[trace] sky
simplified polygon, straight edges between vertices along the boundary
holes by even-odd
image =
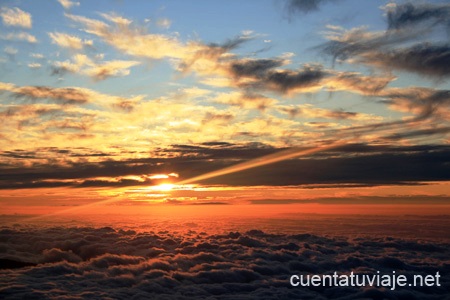
[[[3,213],[32,214],[78,211],[95,212],[112,210],[125,212],[184,207],[207,213],[235,212],[246,208],[247,213],[259,215],[272,211],[402,213],[449,213],[450,51],[450,5],[439,1],[417,1],[407,2],[339,0],[229,1],[26,1],[1,1],[0,17],[0,209]]]

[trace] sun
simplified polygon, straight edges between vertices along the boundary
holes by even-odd
[[[160,184],[152,187],[153,190],[160,191],[170,191],[176,186],[173,184],[166,183],[164,184]]]

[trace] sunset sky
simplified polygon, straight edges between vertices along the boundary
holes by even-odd
[[[234,212],[244,205],[256,216],[272,210],[325,213],[366,212],[403,212],[448,213],[450,192],[450,82],[450,5],[432,1],[402,2],[345,0],[301,1],[79,1],[37,1],[5,0],[0,6],[0,213],[39,214],[84,207],[86,212],[101,211],[94,204],[125,212],[137,212],[157,206],[175,210],[181,206],[196,211]]]

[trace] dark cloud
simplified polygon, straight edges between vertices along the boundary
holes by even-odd
[[[308,204],[312,203],[325,204],[351,204],[355,205],[372,204],[406,204],[406,205],[427,203],[428,204],[450,204],[450,196],[431,196],[427,195],[411,196],[402,196],[393,195],[389,196],[356,196],[351,198],[345,197],[320,198],[310,199],[265,199],[251,200],[251,204],[277,204],[275,205],[284,204]],[[324,188],[328,188],[331,186],[324,186]]]
[[[374,52],[370,52],[361,58],[361,62],[386,69],[390,69],[411,72],[427,76],[439,78],[450,76],[450,44],[438,44],[422,43],[406,48],[400,48],[387,51]]]
[[[4,250],[0,255],[3,261],[14,261],[10,268],[0,269],[0,297],[8,299],[39,298],[50,296],[56,298],[115,298],[180,299],[185,298],[256,299],[342,298],[357,299],[362,297],[399,298],[409,294],[410,298],[425,299],[442,298],[450,292],[448,285],[449,277],[448,261],[450,245],[442,240],[414,240],[366,234],[384,221],[400,232],[425,224],[429,219],[407,218],[408,226],[402,226],[398,219],[368,217],[358,230],[365,233],[354,236],[324,236],[307,233],[277,234],[267,233],[256,229],[239,232],[203,233],[189,229],[182,233],[166,229],[167,223],[151,225],[155,231],[116,230],[110,227],[36,227],[28,225],[16,227],[3,227],[0,231],[1,245]],[[289,276],[295,274],[331,274],[335,271],[342,275],[352,271],[357,274],[392,274],[392,270],[411,278],[416,274],[435,274],[439,272],[441,276],[441,286],[428,289],[407,286],[391,290],[387,288],[352,287],[328,288],[306,287],[292,288],[289,283]],[[352,224],[361,219],[339,218],[333,220],[323,220],[322,224],[333,222],[348,231],[345,225]],[[309,218],[318,227],[317,220]],[[426,232],[433,228],[422,227]],[[289,217],[282,220],[289,223]]]
[[[388,139],[392,139],[396,140],[404,138],[410,138],[423,136],[427,136],[441,134],[445,134],[443,135],[450,133],[450,127],[437,127],[433,128],[427,129],[414,130],[409,132],[403,133],[394,134],[387,137],[386,138]]]
[[[14,89],[13,93],[18,97],[21,97],[33,99],[50,99],[55,100],[62,103],[69,104],[83,104],[90,101],[90,95],[76,88],[54,88],[43,86],[27,86]]]
[[[3,152],[2,156],[21,161],[26,157],[31,161],[36,160],[32,167],[8,165],[0,166],[0,189],[64,186],[125,186],[158,184],[162,182],[149,180],[147,174],[166,174],[174,172],[180,174],[180,181],[227,167],[248,160],[275,153],[286,149],[269,147],[263,144],[233,144],[215,143],[195,146],[191,145],[175,145],[170,149],[161,149],[155,153],[159,157],[116,160],[103,153],[95,154],[85,153],[98,160],[91,162],[82,161],[73,162],[68,165],[59,165],[57,161],[44,161],[36,154],[19,150]],[[379,185],[379,184],[396,184],[448,180],[450,172],[447,162],[450,150],[447,146],[412,146],[404,147],[386,146],[348,145],[300,159],[292,159],[260,167],[201,181],[206,184],[254,185],[336,184],[341,183]],[[413,134],[442,134],[441,129]],[[63,155],[78,157],[76,153],[67,153]],[[139,177],[126,177],[131,175]]]
[[[317,86],[322,79],[330,74],[318,66],[304,66],[303,68],[297,71],[290,71],[286,70],[274,71],[269,73],[266,78],[268,86],[273,88],[275,90],[285,93],[292,89],[301,88],[306,88],[310,87]]]
[[[427,88],[412,87],[410,88],[394,88],[388,89],[379,94],[384,98],[383,102],[391,105],[395,109],[402,111],[406,111],[413,112],[420,119],[424,119],[434,117],[445,119],[448,112],[448,105],[450,102],[450,90],[438,90]]]
[[[125,99],[121,99],[116,103],[112,104],[113,107],[123,111],[129,112],[133,111],[134,108],[136,104],[136,101],[133,101]]]
[[[276,65],[276,62],[264,60],[260,62],[254,61],[249,65],[245,64],[241,66],[239,72],[236,72],[236,65],[232,65],[232,76],[238,77],[243,76],[253,79],[253,81],[238,83],[238,86],[245,89],[269,90],[281,93],[288,93],[300,90],[305,90],[307,91],[312,88],[322,88],[324,79],[333,75],[331,71],[325,69],[320,65],[305,65],[301,68],[296,70],[291,70],[281,69],[277,70],[270,66]]]
[[[314,11],[318,11],[321,5],[328,3],[338,2],[340,0],[288,0],[286,4],[285,8],[289,14],[299,13],[306,14]]]
[[[234,116],[232,114],[228,113],[213,113],[207,112],[204,116],[202,120],[202,124],[207,124],[213,122],[215,122],[227,124],[234,119]]]
[[[281,106],[277,108],[279,111],[288,114],[292,118],[300,116],[307,118],[326,118],[342,120],[350,119],[354,119],[359,117],[364,114],[339,110],[335,110],[317,109],[306,106],[307,107],[295,106]],[[313,126],[315,122],[310,122]]]
[[[387,7],[387,20],[389,29],[400,29],[411,26],[419,25],[423,23],[429,23],[433,25],[439,24],[443,24],[446,26],[450,26],[450,5],[446,4],[420,4],[407,3],[403,4],[395,4]]]
[[[386,49],[393,46],[399,45],[407,41],[414,40],[418,36],[408,31],[401,31],[393,33],[385,32],[370,32],[363,28],[355,28],[347,31],[341,31],[335,32],[333,36],[329,37],[330,41],[323,44],[318,47],[322,52],[333,57],[334,60],[338,59],[345,60],[365,53],[382,49]]]
[[[440,78],[449,76],[450,70],[448,66],[450,63],[450,49],[448,43],[440,43],[418,42],[423,37],[428,35],[425,29],[420,29],[414,30],[410,28],[405,28],[397,31],[375,32],[368,31],[364,28],[355,28],[347,31],[338,30],[328,37],[331,40],[318,47],[324,54],[329,55],[335,60],[348,61],[355,63],[365,64],[387,70],[395,70],[411,72],[431,77]],[[411,46],[412,41],[417,43]]]
[[[253,59],[251,60],[238,60],[232,63],[230,67],[231,73],[236,77],[246,76],[253,77],[261,77],[265,75],[269,70],[282,66],[284,63],[284,61],[280,59]]]
[[[388,151],[384,153],[381,147],[379,153],[361,155],[352,156],[349,152],[347,156],[342,154],[337,157],[331,157],[330,153],[323,152],[307,159],[293,159],[239,172],[231,175],[226,175],[206,180],[202,183],[214,184],[245,185],[282,185],[347,183],[394,184],[408,182],[449,180],[449,170],[446,164],[447,157],[450,153],[448,149],[432,153],[420,151],[406,152],[401,151],[394,153]]]
[[[309,92],[322,89],[327,89],[331,91],[348,91],[366,95],[376,93],[385,88],[387,84],[393,80],[394,76],[363,76],[362,74],[353,72],[339,72],[325,68],[319,64],[306,64],[297,69],[282,69],[281,66],[289,64],[288,59],[276,58],[270,59],[232,59],[222,66],[224,70],[233,80],[233,85],[244,90],[246,95],[251,91],[265,90],[274,91],[283,94]],[[342,54],[335,54],[339,56]]]

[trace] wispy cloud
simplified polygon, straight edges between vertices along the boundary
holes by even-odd
[[[14,33],[0,34],[0,39],[11,41],[24,41],[30,43],[36,43],[38,42],[36,37],[33,35],[26,32],[16,32],[18,33]]]
[[[90,59],[87,55],[81,54],[75,54],[70,60],[53,62],[52,69],[52,75],[62,75],[67,72],[89,76],[97,80],[104,80],[110,77],[121,76],[126,76],[130,74],[130,68],[140,64],[140,62],[136,61],[115,60],[109,61],[99,61]]]
[[[120,97],[103,94],[86,88],[72,87],[57,88],[45,86],[25,86],[17,87],[12,84],[2,82],[0,85],[0,90],[11,92],[15,97],[20,98],[29,99],[33,101],[38,100],[43,100],[48,99],[56,102],[54,103],[74,105],[82,105],[88,103],[93,103],[106,106],[117,104],[124,100],[132,100]]]
[[[450,6],[429,4],[415,5],[408,3],[400,5],[391,3],[383,8],[387,13],[387,21],[389,29],[385,31],[370,31],[363,27],[359,27],[347,30],[334,26],[329,26],[329,31],[324,34],[329,41],[320,47],[323,52],[342,62],[349,62],[355,64],[364,64],[387,71],[397,71],[410,72],[429,77],[438,78],[448,77],[450,73],[448,66],[450,62],[449,47],[448,43],[442,42],[431,42],[427,39],[433,34],[432,28],[443,23],[445,30],[439,34],[449,31],[447,27],[450,22]],[[426,22],[430,26],[415,26]]]
[[[320,108],[316,108],[311,105],[295,105],[290,106],[280,105],[276,108],[281,112],[287,114],[293,118],[297,117],[306,118],[336,119],[337,120],[346,120],[373,121],[379,121],[383,119],[381,117],[368,114],[338,110],[332,110]]]
[[[421,4],[409,3],[398,4],[394,3],[389,3],[383,8],[386,12],[389,29],[394,29],[398,30],[410,26],[414,26],[426,24],[433,26],[441,24],[445,26],[450,26],[450,4],[437,4],[425,3]]]
[[[56,44],[61,47],[66,48],[77,50],[79,50],[86,46],[93,46],[93,41],[91,40],[83,40],[78,37],[71,35],[63,33],[56,32],[54,33],[49,33],[49,36],[54,44]]]

